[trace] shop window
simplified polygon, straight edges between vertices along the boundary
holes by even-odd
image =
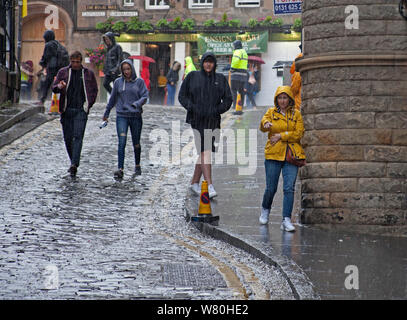
[[[189,8],[191,9],[208,8],[213,8],[213,0],[189,0]]]
[[[168,9],[170,8],[169,3],[171,1],[167,0],[147,0],[145,1],[146,7],[146,9]]]
[[[235,0],[235,7],[260,7],[260,0]]]
[[[134,0],[123,0],[123,6],[134,6]]]

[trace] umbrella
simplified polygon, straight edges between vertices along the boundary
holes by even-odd
[[[134,55],[127,57],[130,59],[138,59],[142,61],[146,61],[151,63],[155,63],[156,61],[150,57],[141,55]]]
[[[265,61],[261,58],[257,56],[248,56],[248,60],[250,61],[254,61],[261,64],[265,64]]]

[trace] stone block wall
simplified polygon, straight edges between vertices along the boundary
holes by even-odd
[[[401,225],[407,224],[407,23],[398,13],[398,0],[362,0],[357,2],[359,13],[359,29],[346,29],[344,23],[346,18],[345,9],[347,5],[355,5],[355,1],[345,0],[305,0],[303,14],[304,36],[304,58],[295,62],[302,77],[302,109],[306,131],[303,141],[309,164],[301,169],[302,188],[302,223],[309,223]]]

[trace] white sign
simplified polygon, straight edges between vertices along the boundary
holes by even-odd
[[[84,11],[86,12],[82,12],[82,17],[98,17],[105,16],[106,14],[106,12],[102,11]]]
[[[110,16],[123,17],[131,17],[138,16],[138,11],[113,11],[109,13]]]

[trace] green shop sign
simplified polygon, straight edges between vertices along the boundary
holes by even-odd
[[[205,34],[198,34],[198,54],[201,55],[207,51],[211,51],[217,55],[233,55],[233,47],[232,43],[236,40],[241,40],[243,47],[248,54],[260,53],[267,52],[268,30],[263,32],[247,32],[243,34],[233,33]]]

